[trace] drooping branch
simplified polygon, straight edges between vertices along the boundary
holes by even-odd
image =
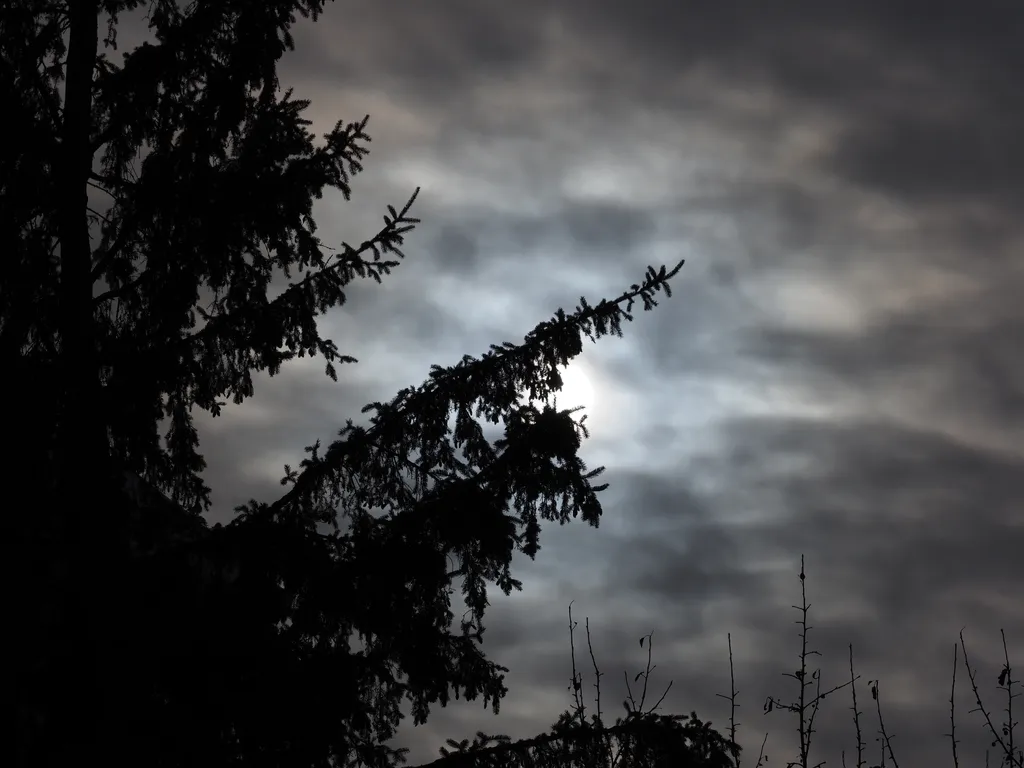
[[[636,284],[617,298],[591,307],[581,297],[581,305],[573,315],[567,317],[561,310],[549,321],[541,323],[525,339],[522,345],[495,346],[478,360],[468,356],[458,365],[444,369],[435,366],[430,381],[418,389],[403,391],[390,406],[376,403],[366,408],[376,410],[372,428],[354,433],[347,429],[350,438],[333,442],[321,460],[308,462],[292,488],[270,507],[274,514],[304,510],[308,513],[313,498],[331,497],[329,487],[338,481],[349,453],[366,453],[375,443],[387,444],[389,437],[403,433],[408,426],[409,414],[436,411],[438,401],[444,401],[449,412],[453,400],[468,403],[479,401],[493,403],[483,411],[491,421],[498,421],[501,413],[515,401],[519,387],[531,387],[531,400],[544,393],[533,390],[537,382],[549,378],[538,361],[542,360],[549,369],[566,364],[582,351],[581,335],[585,334],[593,340],[609,332],[621,335],[621,320],[633,320],[629,312],[637,298],[641,299],[646,310],[656,305],[653,294],[661,289],[671,296],[668,281],[677,274],[684,262],[680,261],[672,270],[648,268],[647,278],[642,285]],[[495,381],[503,381],[504,397],[494,392]],[[319,509],[320,517],[332,518],[331,510]]]

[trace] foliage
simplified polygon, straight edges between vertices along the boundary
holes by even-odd
[[[494,737],[479,732],[473,742],[448,740],[452,750],[441,748],[442,757],[420,768],[551,768],[662,768],[669,765],[678,768],[732,768],[728,742],[693,713],[689,715],[661,715],[635,712],[625,718],[619,717],[611,727],[598,723],[578,724],[574,714],[567,712],[553,725],[551,732],[511,743],[507,737]],[[499,741],[495,746],[486,746],[491,741]]]
[[[389,208],[382,230],[360,244],[329,249],[318,240],[311,205],[330,187],[347,198],[367,151],[366,119],[338,124],[317,142],[302,115],[308,103],[280,91],[275,70],[297,13],[317,19],[323,0],[223,0],[181,6],[172,0],[16,0],[0,11],[0,80],[10,138],[0,159],[0,236],[6,259],[0,282],[0,355],[20,398],[9,438],[23,448],[8,470],[38,495],[14,524],[25,576],[19,600],[18,753],[21,764],[88,762],[164,765],[387,765],[403,758],[384,746],[401,720],[400,702],[410,700],[416,723],[451,696],[481,699],[497,713],[505,671],[479,651],[489,583],[507,593],[520,586],[509,570],[514,551],[536,556],[542,520],[563,523],[577,516],[596,527],[601,513],[594,477],[577,455],[586,430],[571,412],[526,404],[560,389],[559,369],[582,351],[582,338],[619,334],[637,301],[648,311],[680,267],[654,269],[618,298],[557,313],[525,337],[449,367],[435,366],[424,384],[369,407],[369,426],[348,422],[326,450],[315,444],[298,469],[285,468],[288,491],[274,503],[249,502],[231,524],[209,529],[199,515],[210,504],[193,412],[239,405],[253,394],[253,372],[275,373],[296,356],[321,355],[332,379],[339,364],[356,362],[318,331],[317,316],[341,303],[356,277],[379,281],[401,262],[403,238],[416,224],[410,205]],[[115,63],[119,15],[143,9],[157,44],[143,44]],[[140,478],[186,510],[170,523],[123,493],[124,478]],[[454,631],[450,597],[458,577],[470,610]],[[492,445],[478,420],[504,425],[504,436]],[[90,207],[89,187],[107,199],[103,211]],[[289,280],[283,293],[272,295],[272,280]]]
[[[577,671],[574,634],[577,624],[573,620],[570,604],[569,623],[572,675],[570,687],[575,705],[560,715],[549,732],[532,738],[513,742],[505,735],[488,735],[479,731],[473,741],[448,739],[450,749],[440,748],[441,758],[429,764],[429,768],[662,768],[732,768],[738,761],[740,749],[733,739],[726,739],[693,712],[689,715],[661,715],[656,713],[672,685],[671,681],[657,702],[645,710],[652,665],[653,636],[649,634],[639,639],[641,648],[647,643],[647,667],[633,678],[633,683],[643,680],[643,687],[636,698],[627,676],[626,681],[625,717],[619,716],[611,726],[606,725],[602,705],[601,673],[594,655],[588,620],[586,628],[588,652],[594,669],[595,709],[588,719],[582,692],[584,675]]]

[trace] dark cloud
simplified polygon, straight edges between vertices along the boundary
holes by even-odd
[[[813,107],[842,120],[841,141],[827,166],[844,177],[891,194],[931,200],[981,200],[990,204],[1019,206],[1024,155],[1016,138],[1024,127],[1024,113],[1016,96],[1024,63],[1019,42],[1024,26],[1024,12],[1016,5],[997,2],[974,3],[969,7],[957,2],[874,4],[849,2],[773,4],[771,13],[756,13],[749,3],[730,2],[714,4],[641,3],[646,12],[610,3],[601,11],[591,11],[582,29],[598,28],[602,40],[618,45],[627,70],[663,73],[667,81],[699,66],[707,66],[725,82],[778,93],[797,107]]]
[[[860,333],[839,334],[808,330],[765,328],[750,340],[748,349],[759,358],[802,369],[801,376],[818,376],[826,386],[847,387],[853,384],[877,391],[894,390],[898,395],[932,402],[935,407],[981,424],[994,425],[1018,422],[1024,412],[1024,362],[1021,357],[1020,339],[1024,337],[1024,324],[1018,310],[1018,299],[1024,283],[1016,276],[991,268],[977,271],[978,280],[972,289],[926,308],[910,306],[894,312]],[[984,271],[992,275],[985,281]]]
[[[543,270],[557,264],[560,254],[567,250],[581,254],[587,265],[607,268],[622,260],[623,256],[643,247],[656,236],[659,213],[611,202],[574,200],[563,203],[557,209],[533,216],[508,214],[496,219],[483,214],[466,216],[460,220],[449,220],[430,234],[431,267],[472,282],[484,283],[488,269],[495,261],[495,254],[505,251],[515,254],[525,268]],[[563,292],[555,301],[566,298]]]
[[[769,482],[780,506],[788,512],[781,524],[750,525],[746,533],[762,549],[821,551],[828,542],[842,541],[845,577],[857,581],[858,589],[886,623],[898,623],[906,612],[937,616],[937,604],[972,584],[982,589],[1002,583],[1008,588],[1022,575],[1015,557],[1024,541],[1013,511],[1024,489],[1021,457],[966,443],[938,432],[900,427],[890,422],[842,424],[774,419],[740,421],[728,427],[736,436],[732,453],[722,459],[721,468],[736,490]],[[765,457],[784,458],[787,464],[799,460],[800,473],[779,472]],[[986,562],[959,561],[958,553],[987,552]],[[919,549],[929,556],[907,561],[906,552]]]
[[[844,176],[892,193],[936,198],[978,196],[1019,201],[1022,157],[1018,140],[1024,118],[1016,97],[1024,60],[1018,41],[1024,28],[1024,11],[1010,3],[915,2],[896,4],[773,2],[771,13],[760,12],[749,3],[734,0],[711,5],[686,2],[568,2],[554,8],[536,3],[468,7],[463,2],[443,2],[385,19],[363,12],[354,15],[350,3],[337,3],[352,43],[305,49],[295,66],[326,71],[322,56],[351,62],[338,79],[348,85],[369,77],[375,84],[387,80],[406,89],[403,98],[460,105],[456,126],[487,117],[473,114],[471,86],[515,82],[560,61],[560,84],[578,92],[593,114],[621,114],[636,105],[684,111],[722,109],[722,86],[748,90],[752,96],[770,94],[792,108],[811,108],[842,122],[841,143],[828,167]],[[788,117],[784,111],[753,124],[747,128],[768,127]],[[513,130],[522,135],[527,125],[482,124],[492,131]]]
[[[451,271],[465,274],[474,272],[478,260],[481,256],[481,251],[475,236],[470,232],[451,223],[446,223],[440,227],[434,238],[430,249],[434,254],[440,266]]]
[[[1024,191],[1024,151],[1017,140],[1024,128],[1024,116],[991,111],[998,105],[979,103],[968,105],[946,116],[916,114],[916,110],[902,110],[885,122],[879,121],[855,131],[848,137],[834,159],[836,168],[850,179],[906,197],[938,202],[969,203],[976,200],[999,205],[1010,205],[1018,211]]]
[[[654,224],[648,212],[610,203],[586,203],[576,202],[569,205],[561,217],[575,245],[590,253],[598,250],[621,254],[635,249],[654,236]]]
[[[721,520],[714,501],[687,487],[685,477],[674,477],[652,473],[627,475],[613,473],[609,478],[615,482],[614,509],[623,520],[620,527],[625,530],[617,537],[621,545],[609,564],[609,586],[634,592],[653,602],[684,606],[696,600],[714,601],[730,594],[744,593],[751,596],[759,589],[754,575],[737,569],[742,554],[733,532]],[[713,630],[690,621],[688,625],[690,633]]]

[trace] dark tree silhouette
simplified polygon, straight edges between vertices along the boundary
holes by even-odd
[[[582,351],[582,338],[617,333],[636,301],[649,310],[676,270],[654,269],[617,299],[558,313],[516,344],[506,343],[450,367],[434,367],[423,385],[371,406],[368,427],[347,423],[329,447],[312,446],[298,469],[285,468],[287,492],[274,503],[249,502],[229,525],[209,528],[200,515],[210,504],[192,411],[218,412],[253,395],[253,371],[275,372],[295,356],[320,355],[332,379],[339,364],[355,362],[319,333],[316,317],[345,300],[345,289],[358,277],[379,280],[398,265],[411,204],[389,209],[383,229],[358,246],[325,247],[316,236],[311,203],[330,187],[347,196],[366,152],[366,120],[339,124],[319,141],[308,132],[304,102],[280,91],[275,72],[297,13],[317,19],[323,0],[201,0],[186,6],[172,0],[11,0],[0,11],[0,83],[6,137],[0,160],[0,361],[9,389],[7,488],[14,591],[10,605],[18,762],[23,765],[281,766],[389,765],[402,756],[382,745],[394,734],[406,699],[418,723],[453,694],[499,708],[505,672],[479,650],[488,587],[520,588],[509,569],[514,550],[536,555],[541,520],[564,522],[579,515],[596,527],[601,513],[593,477],[576,454],[586,430],[571,412],[528,404],[560,389],[558,369]],[[119,14],[143,11],[156,40],[122,56],[115,54]],[[470,610],[454,629],[449,595],[459,579]],[[504,425],[504,437],[491,444],[482,433],[481,420]],[[277,274],[291,282],[273,299],[267,290]],[[102,210],[89,206],[90,187],[107,200]]]

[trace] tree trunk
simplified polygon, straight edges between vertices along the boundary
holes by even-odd
[[[57,545],[54,562],[62,633],[47,647],[48,709],[40,764],[115,764],[121,761],[110,751],[118,742],[117,733],[111,731],[111,705],[117,695],[116,648],[114,641],[121,638],[119,615],[125,609],[116,598],[120,535],[111,483],[110,450],[103,410],[99,407],[100,383],[93,309],[92,253],[88,215],[87,183],[94,159],[91,148],[93,82],[98,46],[98,3],[94,0],[77,0],[67,5],[70,20],[60,166],[56,192],[60,266],[58,331],[60,336],[58,425],[55,452],[56,484],[47,510],[56,524]]]

